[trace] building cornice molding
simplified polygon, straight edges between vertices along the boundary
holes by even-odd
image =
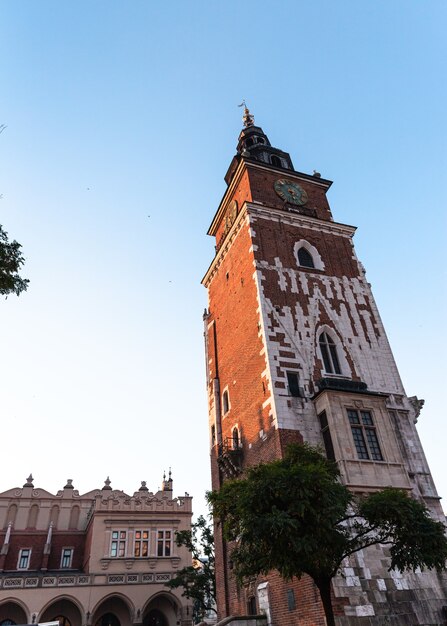
[[[256,215],[264,219],[280,221],[280,222],[315,230],[325,233],[342,235],[351,239],[355,233],[357,228],[351,225],[319,219],[302,214],[275,208],[256,202],[246,203],[250,215]]]

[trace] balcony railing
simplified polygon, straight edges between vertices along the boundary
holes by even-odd
[[[225,475],[230,478],[238,475],[242,471],[243,451],[242,444],[232,437],[229,437],[222,440],[222,441],[218,446],[218,452],[217,461],[220,468]]]

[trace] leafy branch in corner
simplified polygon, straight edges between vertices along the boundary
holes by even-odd
[[[18,296],[22,291],[26,291],[30,280],[22,278],[19,274],[19,271],[25,261],[21,251],[21,246],[18,242],[14,240],[10,242],[7,234],[0,224],[0,294],[7,297],[9,293],[14,293]]]
[[[191,527],[191,531],[187,530],[177,532],[174,538],[178,547],[185,546],[191,554],[192,564],[181,569],[176,574],[166,585],[172,589],[183,588],[182,595],[193,601],[193,617],[194,623],[200,622],[209,611],[216,613],[215,563],[214,544],[214,537],[212,528],[204,516],[199,516],[197,520]]]

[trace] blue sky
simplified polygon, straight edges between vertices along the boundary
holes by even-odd
[[[0,223],[22,243],[27,262],[23,273],[32,280],[29,292],[0,303],[2,357],[0,367],[3,467],[0,490],[22,484],[31,470],[38,485],[55,491],[70,477],[81,492],[98,487],[109,474],[114,487],[133,492],[144,479],[153,491],[160,485],[162,471],[172,465],[176,492],[196,495],[196,510],[203,508],[203,492],[209,487],[207,417],[202,329],[206,293],[199,283],[213,256],[213,241],[205,234],[225,187],[223,177],[233,155],[241,123],[240,102],[244,97],[273,145],[290,152],[296,169],[308,173],[316,169],[335,182],[328,195],[336,221],[357,225],[356,249],[367,270],[408,394],[427,400],[418,427],[441,495],[447,495],[447,481],[443,461],[446,433],[442,392],[444,382],[445,252],[446,90],[445,2],[389,1],[361,2],[172,1],[168,3],[111,1],[3,0],[0,4],[1,123],[8,126],[0,136]]]

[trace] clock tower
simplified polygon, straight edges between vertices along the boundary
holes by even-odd
[[[353,246],[355,227],[334,221],[326,195],[332,183],[316,172],[310,175],[295,170],[289,153],[273,147],[246,107],[236,152],[225,177],[227,188],[207,233],[215,238],[215,256],[203,279],[210,302],[204,315],[212,479],[212,488],[218,490],[223,481],[241,475],[248,466],[282,457],[288,443],[305,441],[322,447],[338,464],[343,481],[353,492],[364,493],[390,486],[406,490],[425,503],[437,519],[445,520],[415,426],[423,401],[406,395],[365,272]],[[394,625],[441,623],[443,607],[447,606],[446,591],[438,575],[430,572],[407,574],[389,572],[386,551],[375,547],[354,555],[334,580],[333,590],[339,625],[359,623],[383,624],[386,616],[392,616]],[[309,578],[286,583],[274,573],[238,590],[231,569],[231,552],[216,528],[217,589],[219,618],[264,612],[272,625],[325,624],[318,592]]]

